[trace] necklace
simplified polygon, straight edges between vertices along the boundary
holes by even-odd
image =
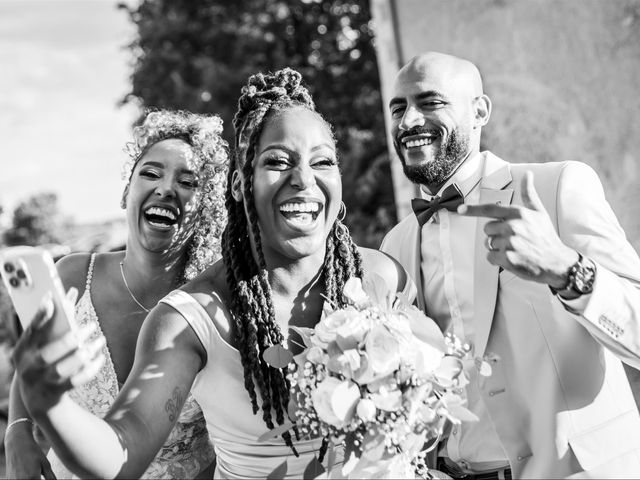
[[[121,274],[125,287],[133,300],[145,313],[149,313],[150,310],[143,306],[137,299],[134,295],[129,287],[124,273],[123,266],[124,260],[119,263],[120,267]]]

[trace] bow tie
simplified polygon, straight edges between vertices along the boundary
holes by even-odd
[[[456,184],[451,184],[443,191],[441,196],[436,196],[429,200],[418,198],[412,199],[411,204],[415,214],[421,227],[440,209],[445,208],[450,211],[456,211],[458,206],[464,203],[464,198],[460,190]]]

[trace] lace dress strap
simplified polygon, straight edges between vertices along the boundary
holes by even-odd
[[[91,255],[89,264],[87,272],[85,290],[88,292],[90,292],[91,285],[96,255],[97,255],[95,251]]]

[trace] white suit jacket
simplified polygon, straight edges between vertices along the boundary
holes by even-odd
[[[510,164],[487,152],[482,152],[485,158],[479,203],[522,204],[521,184],[527,170],[533,171],[537,190],[563,242],[597,262],[597,279],[589,303],[581,316],[570,313],[545,285],[524,280],[489,263],[486,258],[483,228],[488,219],[480,219],[475,237],[474,295],[476,339],[475,355],[497,354],[491,377],[479,377],[479,387],[491,419],[510,462],[514,478],[640,478],[640,417],[620,359],[640,369],[640,259],[627,240],[605,197],[598,175],[587,165],[577,162],[564,162],[540,164]],[[380,249],[400,260],[418,286],[418,305],[424,309],[430,299],[424,297],[420,264],[420,231],[415,215],[409,215],[387,234]]]

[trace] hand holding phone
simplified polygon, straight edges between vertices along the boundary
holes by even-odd
[[[10,247],[0,250],[0,274],[7,289],[23,329],[27,328],[32,321],[45,295],[50,294],[55,308],[55,313],[48,328],[50,341],[61,337],[68,332],[77,330],[74,318],[74,305],[67,297],[52,258],[46,250],[36,247],[19,246],[21,247]]]

